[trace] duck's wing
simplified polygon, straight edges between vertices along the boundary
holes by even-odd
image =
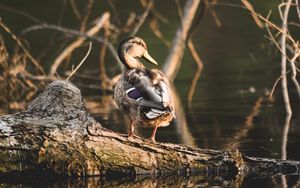
[[[172,112],[174,115],[174,107],[171,95],[171,92],[169,82],[161,71],[154,69],[146,69],[138,70],[140,69],[135,69],[127,72],[125,78],[129,84],[129,88],[127,88],[126,92],[129,98],[133,99],[137,101],[139,105],[144,107],[146,115],[149,119],[155,118],[166,112]]]

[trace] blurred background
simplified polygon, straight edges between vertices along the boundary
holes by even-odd
[[[288,77],[288,84],[293,114],[290,121],[287,122],[280,81],[270,97],[274,84],[281,74],[280,63],[281,54],[270,37],[263,23],[261,28],[246,7],[245,1],[230,0],[226,1],[221,0],[201,1],[192,19],[185,42],[185,48],[182,47],[183,59],[167,66],[167,59],[176,40],[176,34],[183,26],[184,16],[190,9],[185,9],[188,3],[193,1],[175,0],[154,1],[138,0],[125,1],[121,0],[86,1],[66,0],[39,1],[35,0],[0,0],[0,14],[1,20],[0,37],[1,41],[0,58],[0,115],[12,113],[26,109],[31,100],[44,90],[48,83],[56,79],[65,79],[79,63],[88,50],[88,44],[92,41],[92,49],[88,57],[80,68],[70,80],[81,90],[89,112],[105,127],[120,133],[126,133],[126,127],[129,122],[117,108],[113,99],[113,91],[114,83],[121,71],[115,52],[120,42],[129,36],[136,35],[144,39],[147,44],[149,53],[159,64],[159,68],[166,71],[173,66],[179,67],[173,82],[176,101],[177,117],[170,126],[158,129],[156,141],[176,143],[210,149],[237,149],[249,156],[277,158],[285,158],[293,160],[300,160],[299,146],[300,138],[299,100],[296,89]],[[256,12],[266,17],[271,10],[270,21],[281,26],[281,20],[278,11],[279,0],[262,1],[258,0],[249,1]],[[289,17],[289,30],[294,39],[299,39],[299,14],[295,2],[291,7]],[[150,136],[152,129],[138,128],[136,133],[145,138]],[[291,185],[297,184],[298,177],[293,179]],[[247,181],[249,186],[258,181]],[[275,40],[280,39],[274,30]],[[268,180],[265,185],[275,185]]]

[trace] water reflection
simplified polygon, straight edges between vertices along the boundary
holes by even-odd
[[[282,176],[264,177],[246,177],[243,182],[241,187],[267,187],[265,188],[278,187],[299,187],[300,179],[299,175],[292,175],[288,176]]]
[[[71,187],[89,188],[100,187],[135,187],[139,188],[150,187],[148,188],[155,187],[204,187],[211,186],[234,187],[241,187],[243,178],[241,177],[235,178],[216,176],[202,176],[198,175],[192,176],[187,176],[170,175],[166,176],[155,176],[151,177],[147,176],[140,176],[128,178],[123,178],[117,179],[96,177],[82,178],[61,178],[57,177],[49,178],[42,178],[30,179],[20,179],[14,180],[13,186],[10,181],[0,181],[0,186],[3,187],[7,186],[8,187],[12,186],[13,187]]]
[[[176,112],[175,110],[176,118],[174,121],[176,126],[176,128],[177,132],[180,138],[182,143],[186,145],[192,146],[196,146],[195,139],[191,133],[191,132],[189,129],[189,127],[186,119],[186,115],[182,107],[183,106],[180,98],[174,85],[172,87],[172,98],[173,96]]]
[[[282,137],[281,154],[281,159],[286,160],[287,158],[287,150],[288,134],[290,126],[291,116],[290,114],[286,116],[284,128],[282,133]],[[287,177],[286,175],[282,175],[281,177],[282,185],[283,188],[287,188],[288,186],[287,181]]]
[[[281,159],[286,160],[287,158],[287,150],[288,134],[290,126],[291,116],[292,115],[287,115],[287,117],[286,117],[284,126],[282,134],[282,139],[281,154]]]
[[[245,125],[238,130],[233,135],[227,142],[225,145],[225,148],[231,150],[240,148],[239,147],[239,145],[242,139],[248,136],[248,132],[253,128],[253,122],[255,117],[258,116],[262,105],[263,100],[264,102],[265,97],[258,97],[258,98],[255,102],[251,112],[250,113],[245,119]]]
[[[75,178],[49,177],[45,178],[46,177],[32,178],[33,177],[23,178],[17,177],[12,180],[8,179],[4,180],[0,178],[0,187],[17,187],[21,188],[30,187],[47,187],[58,188],[62,187],[73,188],[77,188],[112,187],[134,187],[139,188],[166,187],[262,187],[266,188],[277,187],[299,187],[300,183],[300,179],[299,175],[282,176],[264,177],[244,177],[240,176],[236,177],[208,176],[194,175],[196,176],[186,176],[171,175],[167,176],[141,176],[126,178],[115,179],[111,178],[92,177],[86,178],[87,177]]]

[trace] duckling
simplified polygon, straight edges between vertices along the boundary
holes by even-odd
[[[155,65],[157,65],[157,63],[148,53],[146,44],[143,39],[136,37],[130,37],[119,44],[118,55],[124,66],[120,78],[117,83],[114,92],[114,98],[120,110],[130,118],[131,122],[128,126],[128,137],[137,137],[134,133],[134,128],[138,125],[153,128],[153,131],[150,140],[155,143],[156,142],[155,138],[156,132],[158,127],[164,127],[169,125],[171,121],[175,116],[174,105],[171,95],[171,91],[169,82],[165,75],[160,71],[156,69],[148,69],[141,63],[140,59],[142,58]]]

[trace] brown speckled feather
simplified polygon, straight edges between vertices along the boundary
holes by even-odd
[[[114,96],[117,103],[120,109],[127,114],[133,119],[145,126],[167,126],[173,118],[174,114],[174,106],[169,88],[170,88],[168,81],[164,76],[162,72],[156,69],[152,69],[152,70],[144,68],[145,69],[131,69],[123,73],[119,81],[116,86]],[[134,88],[138,89],[141,93],[142,99],[137,100],[130,98],[126,92],[129,88]],[[159,110],[164,112],[160,115],[154,118],[150,119],[145,114],[149,108],[159,109]],[[163,85],[167,86],[164,89]]]

